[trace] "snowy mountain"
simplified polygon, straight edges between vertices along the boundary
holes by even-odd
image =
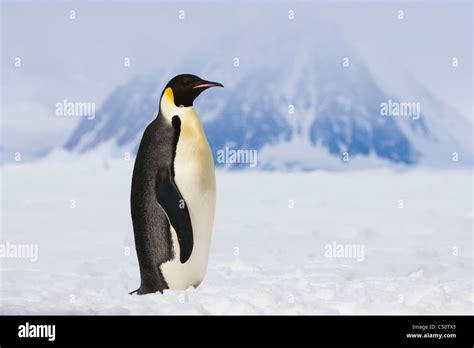
[[[170,70],[135,77],[113,91],[99,110],[94,120],[83,119],[64,145],[68,151],[83,153],[105,148],[117,156],[127,151],[136,152],[144,128],[157,114],[160,94],[165,83],[175,74],[187,72],[225,84],[225,89],[208,91],[197,100],[196,107],[203,119],[204,127],[215,157],[218,151],[226,148],[258,150],[258,168],[271,169],[290,169],[340,168],[353,164],[361,168],[390,164],[412,165],[425,163],[444,167],[451,165],[454,151],[463,160],[471,163],[470,130],[472,126],[408,77],[396,91],[392,90],[389,73],[376,75],[367,62],[339,38],[334,36],[330,39],[293,40],[289,37],[280,39],[279,44],[266,43],[258,46],[261,51],[239,56],[238,65],[233,57],[218,57],[208,61],[182,61]],[[397,114],[397,108],[405,104],[417,108],[418,114]],[[233,168],[248,167],[248,164],[218,164]],[[388,106],[389,110],[383,114],[382,108]]]

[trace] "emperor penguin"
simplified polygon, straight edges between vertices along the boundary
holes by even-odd
[[[194,100],[205,90],[212,87],[224,87],[220,83],[203,80],[197,76],[189,74],[182,74],[171,79],[165,87],[161,95],[158,115],[146,128],[140,143],[134,166],[131,188],[131,213],[141,281],[139,289],[135,290],[139,295],[166,290],[183,290],[189,287],[197,287],[203,280],[207,267],[216,202],[216,188],[213,156],[200,119],[193,105]]]

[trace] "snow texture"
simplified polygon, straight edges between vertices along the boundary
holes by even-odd
[[[5,314],[383,314],[391,313],[410,314],[473,313],[472,264],[472,177],[470,171],[441,171],[380,169],[349,172],[289,172],[217,171],[218,196],[216,218],[207,276],[198,289],[140,296],[126,294],[139,286],[139,276],[129,209],[129,191],[133,161],[100,162],[87,156],[73,160],[65,156],[60,162],[56,153],[55,159],[36,163],[3,166],[2,213],[2,243],[39,244],[38,260],[1,258],[1,294],[0,313]],[[327,257],[326,247],[334,242],[341,245],[356,244],[364,247],[363,260]],[[70,208],[73,199],[76,208]]]

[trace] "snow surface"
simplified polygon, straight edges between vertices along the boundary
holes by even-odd
[[[36,263],[26,259],[1,258],[1,314],[376,314],[401,313],[406,314],[473,313],[472,262],[472,173],[467,170],[430,172],[426,170],[399,171],[383,169],[349,172],[217,172],[218,194],[216,220],[207,276],[199,288],[180,292],[134,296],[126,294],[139,286],[139,277],[129,210],[129,192],[133,161],[100,162],[85,157],[79,160],[46,160],[38,163],[3,166],[1,243],[38,244],[39,254]],[[364,260],[325,257],[325,245],[333,243],[358,244],[365,246]],[[70,200],[75,200],[76,208],[70,208]]]

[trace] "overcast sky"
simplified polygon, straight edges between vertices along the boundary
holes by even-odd
[[[64,99],[79,101],[94,101],[99,106],[113,89],[138,73],[149,73],[158,68],[173,64],[185,55],[191,55],[196,47],[209,47],[207,53],[231,61],[232,57],[228,50],[233,45],[230,38],[247,37],[247,43],[241,49],[251,50],[256,41],[275,35],[288,20],[288,10],[294,10],[296,22],[304,26],[322,25],[338,32],[375,67],[383,59],[393,60],[436,96],[449,104],[467,118],[472,120],[472,5],[471,1],[403,2],[378,3],[373,1],[351,2],[281,2],[275,5],[263,2],[226,3],[203,1],[190,3],[182,2],[70,2],[40,2],[2,2],[2,126],[4,147],[23,151],[61,145],[78,122],[76,118],[59,118],[54,115],[54,104]],[[378,74],[385,74],[389,80],[396,72],[379,69]],[[131,67],[124,67],[124,57],[131,57]],[[452,67],[453,56],[460,62],[457,68]],[[21,67],[15,67],[16,57],[21,58]],[[179,20],[180,10],[184,10],[185,20]],[[403,19],[399,19],[399,10],[403,11]],[[75,20],[70,18],[74,10]]]

